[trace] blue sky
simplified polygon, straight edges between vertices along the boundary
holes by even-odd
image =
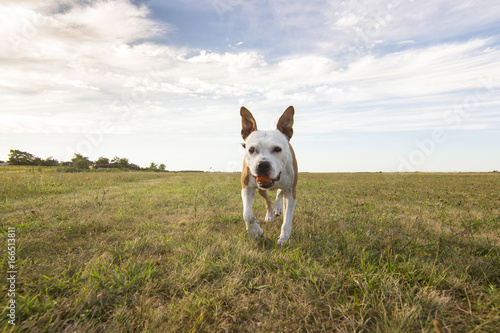
[[[310,172],[409,171],[500,171],[500,3],[496,1],[412,1],[408,0],[370,1],[263,1],[259,0],[157,1],[5,0],[0,7],[0,160],[6,160],[10,149],[25,150],[43,158],[51,156],[59,160],[69,160],[75,152],[92,158],[125,156],[133,163],[146,167],[150,162],[165,163],[169,170],[196,169],[200,170],[239,171],[242,159],[239,108],[243,105],[253,112],[260,129],[273,129],[281,113],[291,104],[296,110],[293,143],[301,170]]]

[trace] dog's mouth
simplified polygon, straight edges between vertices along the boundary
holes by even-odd
[[[275,179],[271,179],[266,176],[256,176],[252,175],[256,180],[259,187],[262,188],[266,189],[271,188],[276,184],[274,183],[280,180],[281,172]]]

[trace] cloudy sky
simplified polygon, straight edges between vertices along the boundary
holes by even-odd
[[[169,170],[195,169],[202,170],[235,171],[240,170],[242,157],[239,108],[243,105],[253,112],[260,129],[274,129],[280,114],[291,104],[296,110],[293,143],[301,171],[500,171],[500,4],[498,0],[462,1],[367,0],[363,1],[267,0],[172,0],[166,1],[2,0],[0,7],[0,160],[6,160],[10,149],[24,150],[43,158],[51,156],[59,160],[68,160],[77,152],[94,159],[101,157],[127,157],[131,162],[147,167],[150,162],[165,163]]]

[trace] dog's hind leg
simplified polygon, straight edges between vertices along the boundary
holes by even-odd
[[[272,203],[269,197],[268,192],[267,190],[259,189],[258,191],[261,196],[265,199],[266,209],[266,213],[265,222],[273,222],[275,219],[272,210]]]
[[[277,192],[276,199],[274,206],[274,213],[276,216],[280,216],[282,213],[283,206],[282,201],[282,191],[280,188]]]

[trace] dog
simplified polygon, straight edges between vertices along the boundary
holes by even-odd
[[[257,124],[251,112],[243,106],[239,111],[242,118],[242,128],[241,133],[244,143],[245,154],[241,176],[241,182],[242,188],[241,193],[243,204],[243,218],[250,236],[256,239],[263,237],[264,233],[252,211],[256,190],[266,201],[266,222],[271,222],[275,220],[274,215],[279,216],[284,211],[283,222],[277,244],[281,246],[286,244],[291,234],[293,216],[296,200],[296,187],[298,179],[298,166],[294,151],[289,141],[293,137],[294,108],[290,105],[279,118],[276,130],[268,131],[257,130]],[[267,190],[277,190],[274,212]]]

